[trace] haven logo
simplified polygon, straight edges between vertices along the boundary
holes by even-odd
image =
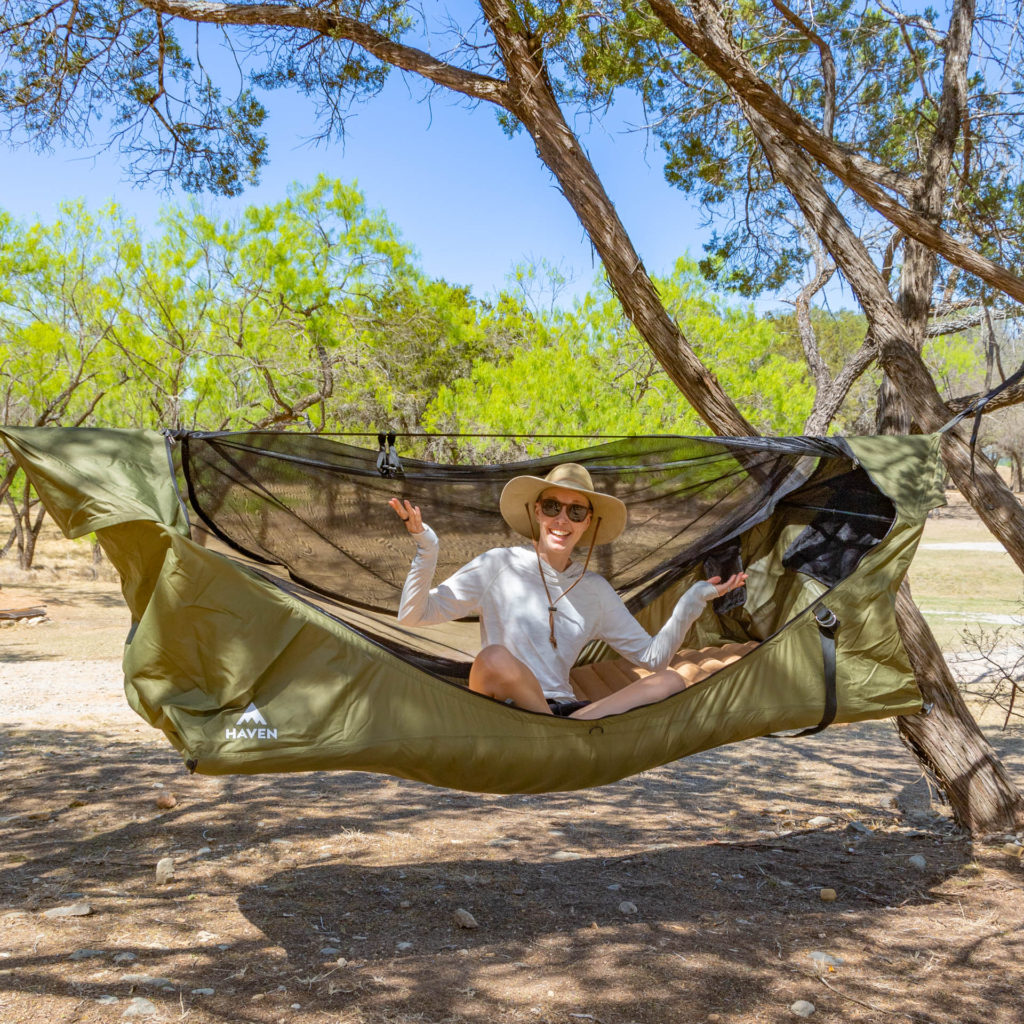
[[[253,702],[251,702],[237,721],[235,728],[225,728],[225,739],[255,739],[260,740],[277,739],[278,733],[277,729],[269,727],[266,720]]]

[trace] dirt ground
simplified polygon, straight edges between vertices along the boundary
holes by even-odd
[[[128,621],[113,580],[92,577],[87,545],[46,547],[37,572],[22,576],[0,563],[0,607],[46,603],[48,622],[0,628],[0,1023],[186,1021],[196,1024],[398,1024],[484,1021],[619,1024],[794,1021],[810,1008],[813,1021],[1020,1024],[1024,1018],[1024,864],[1010,834],[975,842],[957,831],[888,722],[834,728],[804,741],[760,740],[713,751],[599,790],[523,798],[470,795],[359,773],[217,778],[189,776],[173,749],[125,706],[117,655]],[[998,729],[992,714],[988,735],[1014,777],[1024,785],[1024,725]]]

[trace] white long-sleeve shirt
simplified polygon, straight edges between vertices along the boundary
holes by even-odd
[[[400,624],[431,625],[466,616],[479,615],[482,645],[502,644],[535,674],[547,699],[575,700],[568,674],[587,643],[599,638],[632,663],[656,671],[667,665],[680,646],[687,631],[709,601],[717,596],[717,588],[705,581],[697,582],[679,599],[669,619],[653,638],[641,627],[606,579],[572,562],[563,573],[542,562],[539,568],[537,554],[533,546],[494,548],[473,559],[437,587],[431,588],[440,542],[431,527],[424,525],[423,533],[413,534],[418,548],[403,590],[398,617]],[[542,570],[556,610],[554,625],[557,649],[550,644],[549,601],[540,577]],[[562,601],[558,598],[579,580]]]

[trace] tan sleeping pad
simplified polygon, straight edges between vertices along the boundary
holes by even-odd
[[[610,659],[575,667],[570,674],[570,682],[578,699],[594,701],[606,696],[652,673],[648,670],[633,665],[625,659]],[[735,660],[759,646],[757,640],[743,644],[735,643],[720,647],[707,647],[698,651],[683,649],[674,656],[669,667],[678,668],[685,663],[696,666],[695,676],[690,685],[720,668],[723,656]]]

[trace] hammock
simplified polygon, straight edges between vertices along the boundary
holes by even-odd
[[[544,459],[487,467],[450,466],[379,453],[324,436],[276,433],[175,433],[86,429],[0,428],[0,435],[67,537],[94,533],[119,574],[133,619],[124,654],[126,698],[142,718],[163,731],[192,771],[210,774],[346,769],[380,772],[453,788],[500,793],[559,791],[600,785],[717,745],[772,733],[918,712],[922,703],[894,622],[894,595],[915,549],[928,510],[944,502],[937,437],[623,439]],[[629,509],[629,526],[620,541],[595,549],[592,567],[609,580],[648,630],[655,631],[694,580],[745,568],[748,585],[710,605],[685,640],[688,648],[760,641],[752,653],[667,700],[593,722],[559,719],[506,706],[464,688],[479,639],[475,621],[421,630],[399,627],[395,614],[413,548],[386,500],[396,494],[418,503],[443,541],[436,581],[495,544],[519,543],[498,514],[498,496],[506,480],[569,460],[585,464],[599,489],[617,495]],[[594,643],[580,659],[599,670],[613,654]]]

